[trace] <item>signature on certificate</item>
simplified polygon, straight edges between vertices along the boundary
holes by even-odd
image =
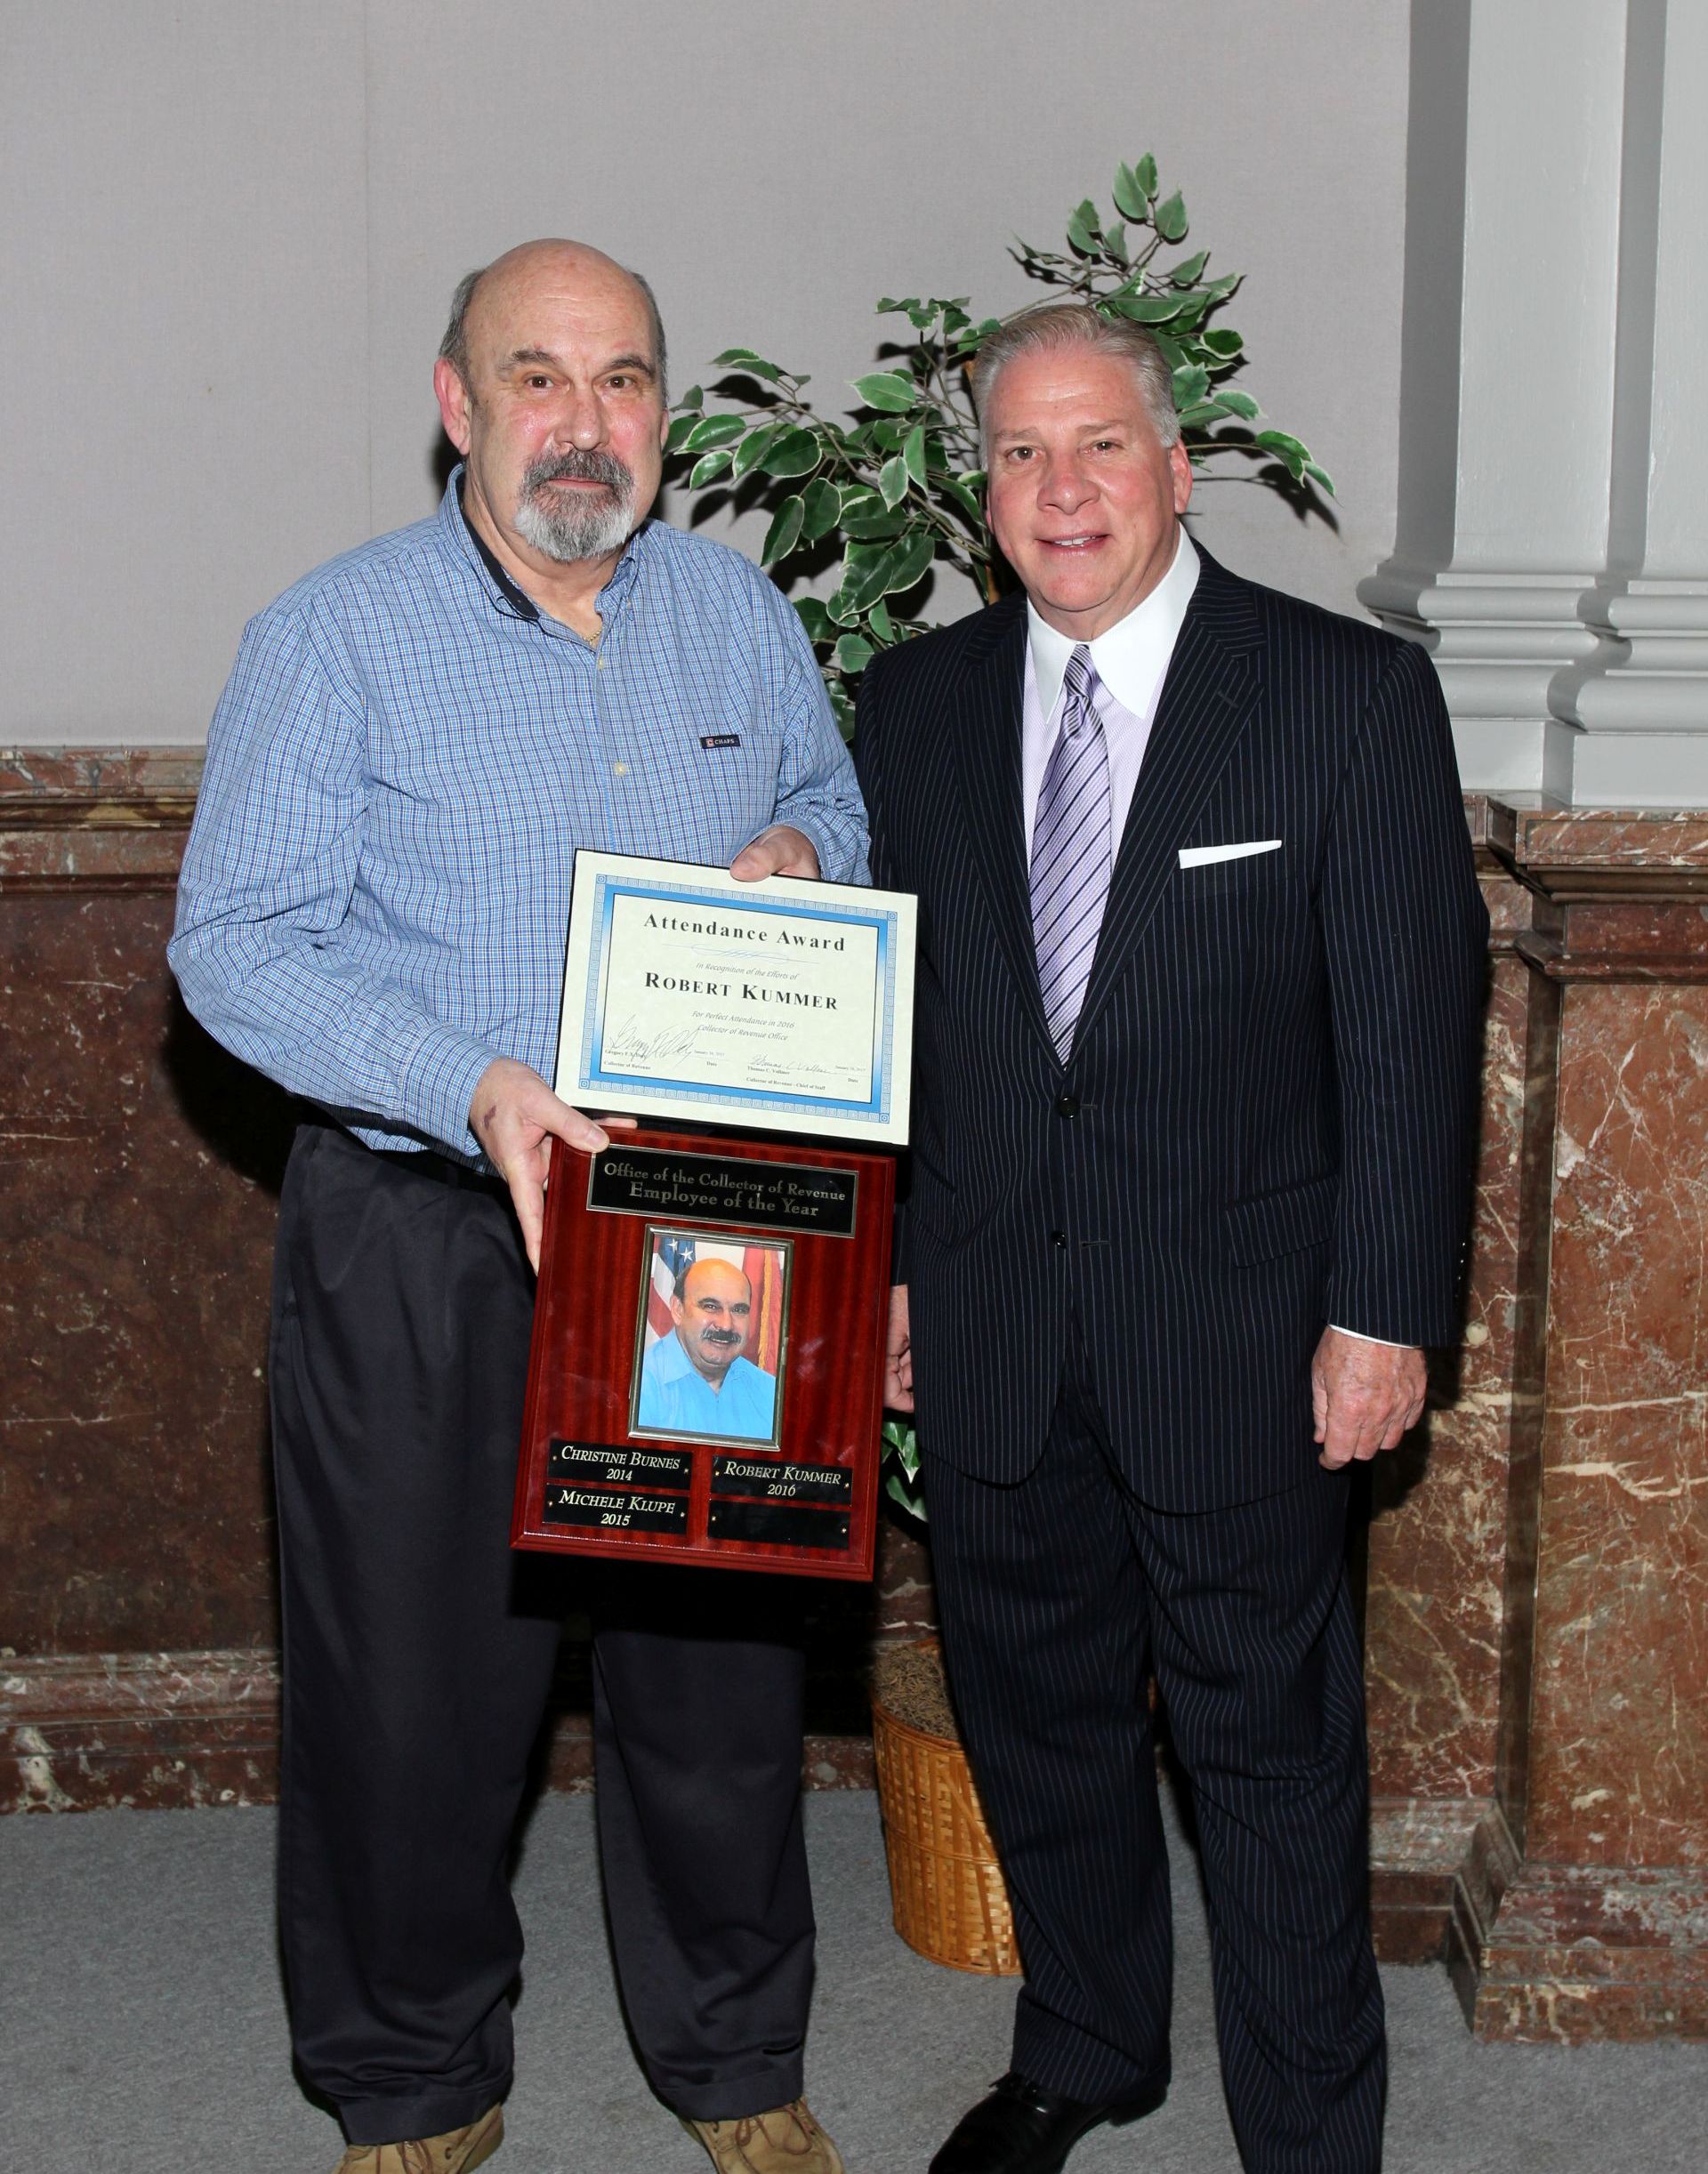
[[[623,1066],[643,1066],[697,1053],[701,1044],[701,1029],[694,1025],[649,1032],[632,1014],[607,1026],[603,1048],[604,1061]]]

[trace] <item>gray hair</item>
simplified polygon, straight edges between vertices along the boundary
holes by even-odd
[[[467,315],[478,286],[491,265],[473,269],[461,278],[454,290],[447,323],[438,351],[440,358],[449,363],[464,386],[471,391],[466,329]],[[660,396],[667,401],[665,335],[656,296],[647,278],[624,266],[624,270],[640,290],[646,304]]]
[[[993,391],[1003,369],[1019,356],[1035,352],[1076,349],[1115,355],[1130,363],[1137,374],[1146,411],[1160,444],[1166,449],[1180,441],[1180,427],[1174,399],[1172,367],[1154,334],[1127,318],[1105,317],[1093,305],[1056,301],[1035,305],[1008,320],[980,344],[973,366],[973,391],[979,419],[982,455],[988,466],[989,451],[987,416]]]

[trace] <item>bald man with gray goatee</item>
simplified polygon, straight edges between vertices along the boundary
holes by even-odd
[[[270,1365],[286,1650],[279,1911],[296,2057],[349,2138],[339,2174],[469,2174],[499,2149],[512,2057],[510,2004],[523,1948],[505,1868],[567,1609],[591,1615],[595,1762],[604,1888],[624,2008],[649,2083],[727,2174],[840,2174],[842,2162],[801,2097],[815,1933],[799,1807],[803,1655],[792,1581],[512,1558],[507,1542],[548,1161],[573,1172],[608,1135],[549,1088],[572,861],[577,846],[811,878],[866,880],[865,816],[809,644],[778,591],[738,553],[650,520],[667,427],[663,330],[646,284],[593,249],[555,240],[514,249],[459,287],[434,378],[445,429],[460,456],[437,514],[313,572],[252,622],[214,724],[170,956],[189,1006],[227,1047],[309,1103],[281,1196]],[[604,2088],[570,2052],[571,2089]]]

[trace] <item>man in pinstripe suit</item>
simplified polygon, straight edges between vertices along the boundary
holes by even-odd
[[[1366,1903],[1366,1787],[1360,1661],[1342,1566],[1349,1466],[1396,1444],[1424,1404],[1423,1346],[1454,1339],[1486,935],[1443,702],[1422,651],[1232,576],[1180,529],[1191,487],[1164,358],[1140,330],[1061,303],[1027,313],[987,343],[977,368],[993,529],[1027,593],[874,660],[862,693],[857,759],[873,825],[874,880],[921,897],[916,1121],[890,1333],[891,1400],[918,1406],[939,1595],[957,1705],[1009,1878],[1025,1966],[1010,2074],[952,2132],[932,2174],[1053,2174],[1087,2129],[1149,2110],[1167,2085],[1171,1935],[1145,1682],[1153,1671],[1194,1795],[1211,1911],[1223,2079],[1244,2162],[1252,2174],[1368,2174],[1379,2166],[1386,2048]]]

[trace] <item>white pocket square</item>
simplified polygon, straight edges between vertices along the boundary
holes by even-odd
[[[1223,845],[1182,848],[1179,849],[1179,865],[1183,870],[1267,853],[1279,849],[1284,841],[1278,838],[1266,841],[1240,842]]]

